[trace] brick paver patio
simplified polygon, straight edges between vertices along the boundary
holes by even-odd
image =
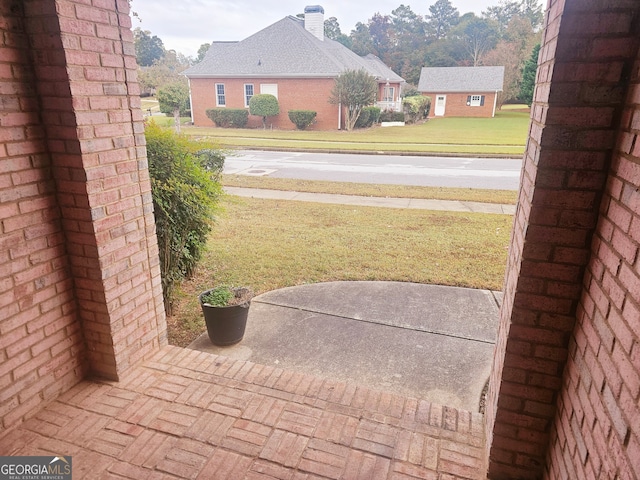
[[[73,455],[73,479],[173,479],[177,478],[270,480],[275,479],[424,479],[435,480],[480,479],[484,470],[482,415],[334,381],[243,361],[234,361],[202,352],[167,346],[120,382],[85,381],[40,411],[35,417],[0,437],[0,455]]]

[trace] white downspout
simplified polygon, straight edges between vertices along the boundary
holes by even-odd
[[[192,94],[190,82],[190,78],[187,77],[188,80],[189,96],[190,111],[191,117],[191,123],[193,126],[195,122],[194,119],[194,111],[193,107]]]
[[[342,107],[340,102],[338,105],[338,130],[341,130],[341,119]]]
[[[497,103],[498,90],[495,91],[494,100],[494,104],[493,106],[492,119],[495,115]]]

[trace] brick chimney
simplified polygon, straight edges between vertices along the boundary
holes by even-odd
[[[318,5],[314,5],[305,7],[304,14],[305,14],[304,21],[305,29],[314,35],[314,36],[322,41],[324,40],[324,10],[322,6]]]

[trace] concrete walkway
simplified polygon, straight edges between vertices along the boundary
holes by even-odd
[[[498,304],[502,294],[485,290],[399,282],[379,282],[352,281],[313,284],[277,290],[255,297],[251,304],[245,337],[242,342],[234,346],[220,347],[213,345],[205,332],[189,348],[291,370],[401,395],[409,396],[448,406],[478,412],[484,387],[489,378],[498,320]]]
[[[431,210],[499,214],[513,215],[516,209],[515,205],[455,201],[420,199],[376,197],[370,197],[350,195],[315,193],[234,187],[225,187],[225,192],[232,195],[257,198],[301,201],[322,203],[394,208],[422,209]]]
[[[483,420],[480,414],[443,406],[414,398],[377,391],[352,384],[176,347],[166,346],[119,383],[86,381],[76,386],[17,428],[0,434],[0,456],[72,455],[73,479],[122,480],[126,479],[301,480],[343,479],[372,480],[401,480],[420,479],[443,480],[481,479],[485,470],[483,459]]]

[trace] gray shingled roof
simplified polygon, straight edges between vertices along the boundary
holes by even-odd
[[[335,77],[347,69],[354,70],[364,69],[384,82],[388,79],[393,82],[405,81],[374,56],[362,58],[338,42],[325,38],[323,42],[305,30],[303,20],[289,16],[239,42],[213,42],[204,60],[182,73],[190,78],[207,77],[296,77],[304,78],[315,77]]]
[[[485,66],[481,67],[426,67],[422,68],[418,86],[418,90],[422,92],[438,93],[455,92],[479,92],[502,91],[504,79],[504,66]]]

